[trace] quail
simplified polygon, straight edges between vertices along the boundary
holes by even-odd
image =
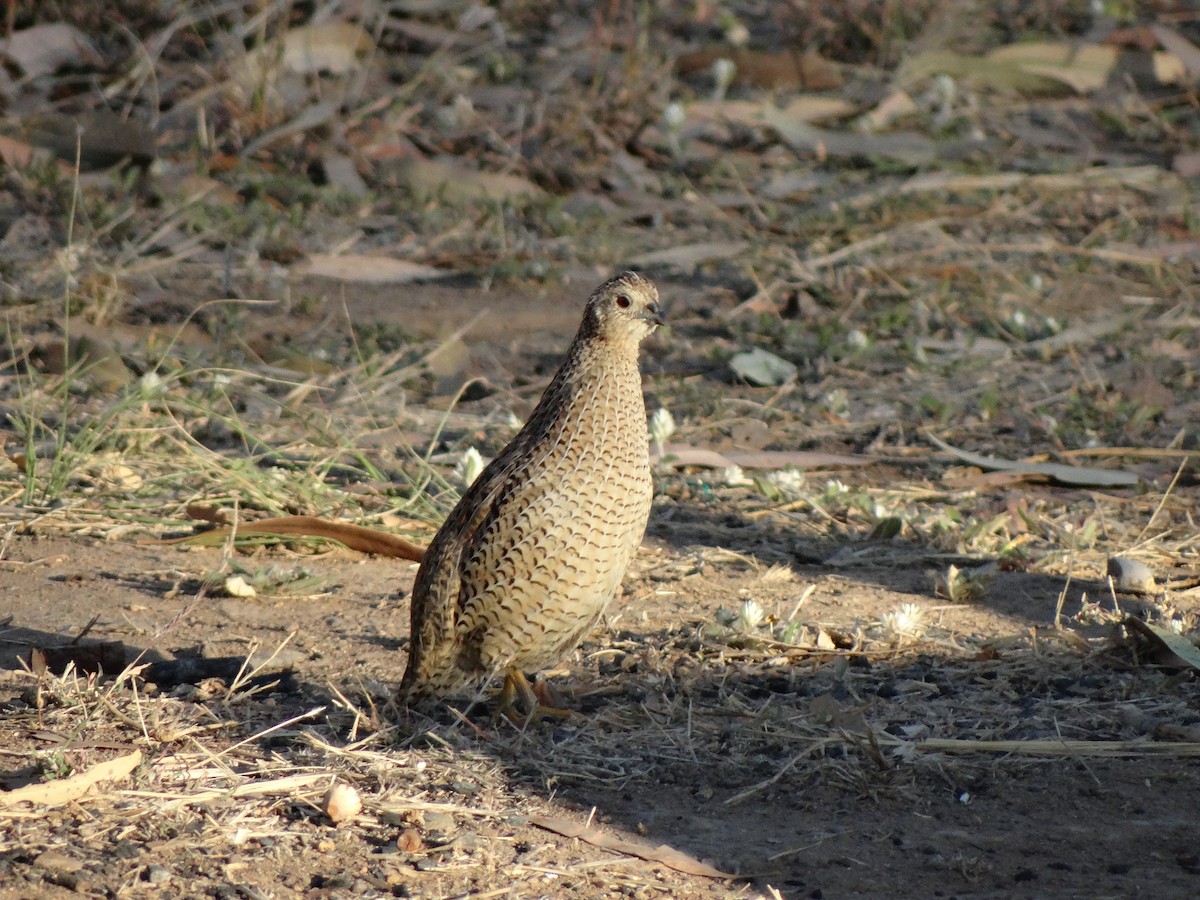
[[[419,568],[412,594],[409,660],[397,697],[404,703],[453,694],[484,678],[505,676],[498,712],[517,713],[517,701],[532,714],[540,707],[525,675],[555,665],[590,632],[617,591],[643,536],[653,497],[645,407],[638,363],[640,343],[664,321],[655,284],[640,274],[627,271],[599,285],[586,301],[581,325],[561,365],[524,426],[468,488],[432,540]]]

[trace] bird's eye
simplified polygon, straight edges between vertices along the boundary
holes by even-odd
[[[616,301],[617,306],[623,309],[629,308],[631,304],[631,299],[626,295],[622,294],[617,296]]]

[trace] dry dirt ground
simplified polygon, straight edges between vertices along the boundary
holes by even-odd
[[[1194,14],[1178,4],[966,3],[353,3],[127,3],[10,5],[18,56],[0,71],[0,820],[0,897],[346,897],[1183,898],[1200,896],[1199,478],[1200,324]],[[301,537],[250,539],[244,528],[262,518],[304,514],[427,541],[457,496],[470,449],[491,457],[512,435],[551,376],[594,284],[631,265],[658,281],[671,321],[643,350],[648,410],[669,411],[647,537],[606,620],[548,679],[573,715],[519,728],[466,701],[419,713],[388,705],[405,663],[413,564]],[[337,784],[362,806],[336,823],[325,796]],[[215,520],[237,523],[239,538],[202,538]],[[1153,50],[1167,67],[1120,68]],[[1112,556],[1127,558],[1120,583],[1105,577]],[[56,146],[65,168],[32,153]],[[744,368],[752,350],[774,370]]]
[[[275,544],[236,558],[246,570],[303,568],[318,584],[297,595],[234,598],[204,586],[223,565],[223,548],[148,544],[126,531],[96,536],[84,512],[52,507],[6,530],[0,582],[5,617],[2,740],[6,787],[77,773],[139,749],[142,761],[133,774],[68,803],[1,809],[3,896],[105,895],[272,896],[719,896],[1110,897],[1194,895],[1200,880],[1194,823],[1200,695],[1190,671],[1150,665],[1104,610],[1157,616],[1168,598],[1111,597],[1096,553],[1080,550],[1068,579],[1030,564],[1000,566],[973,595],[956,600],[936,595],[937,572],[989,561],[905,532],[891,541],[874,540],[831,500],[788,503],[702,470],[683,475],[663,471],[647,540],[607,621],[555,676],[578,715],[520,731],[477,710],[433,718],[375,712],[402,671],[413,563]],[[235,685],[232,675],[157,690],[83,677],[39,678],[20,670],[31,648],[65,644],[95,617],[88,639],[117,640],[151,658],[277,656],[262,671],[291,673],[258,686]],[[1061,511],[1116,502],[1132,520],[1145,521],[1162,493],[1096,492],[1027,483],[964,493],[939,485],[947,464],[895,454],[883,462],[807,476],[900,490],[914,507],[956,498],[962,507]],[[531,340],[523,319],[508,332],[497,316],[477,340],[473,374],[504,382],[499,360],[552,358],[570,336],[557,291],[544,291],[544,333]],[[737,877],[698,877],[538,827],[539,817],[676,850]],[[321,797],[334,779],[356,786],[366,808],[338,827],[321,812]],[[663,282],[681,332],[690,329],[686,284]],[[464,306],[509,308],[506,296],[465,289],[454,295]],[[647,369],[668,368],[678,336],[648,347]],[[766,622],[730,621],[748,599],[761,605]],[[767,439],[768,446],[795,446],[804,439],[785,425]],[[715,394],[767,397],[777,391],[714,384]],[[1177,485],[1173,500],[1188,508],[1196,489]],[[1175,616],[1195,608],[1186,593],[1173,597]],[[1169,481],[1175,460],[1148,469]],[[651,376],[651,393],[675,377]],[[1066,630],[1052,627],[1060,602]]]

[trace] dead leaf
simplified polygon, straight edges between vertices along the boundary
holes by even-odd
[[[134,377],[114,345],[98,333],[94,338],[91,334],[83,334],[73,337],[68,344],[61,340],[51,340],[35,348],[30,358],[44,371],[50,374],[61,375],[76,369],[102,392],[114,393],[133,382]]]
[[[810,451],[727,451],[723,452],[680,444],[668,444],[663,449],[661,457],[651,450],[651,463],[677,468],[689,466],[708,468],[727,468],[738,466],[747,469],[777,469],[789,467],[800,469],[869,465],[876,461],[867,455],[859,457]]]
[[[126,648],[121,641],[107,641],[99,643],[78,644],[34,649],[30,653],[30,670],[39,675],[47,671],[60,676],[69,666],[73,666],[77,671],[92,674],[103,672],[110,675],[116,674],[124,670],[127,663]]]
[[[778,386],[792,382],[796,379],[798,372],[796,365],[761,348],[754,349],[736,354],[729,361],[730,367],[738,377],[752,384],[763,386]]]
[[[733,123],[748,128],[765,126],[764,109],[769,103],[761,100],[725,100],[719,101],[706,100],[685,104],[686,120],[688,124]],[[842,118],[852,113],[856,107],[841,98],[810,94],[802,94],[787,102],[779,111],[791,120],[809,122]]]
[[[323,22],[304,26],[290,30],[284,38],[282,62],[287,69],[300,74],[313,74],[323,72],[342,75],[358,66],[360,56],[370,52],[374,43],[366,30],[354,23],[327,20]]]
[[[27,168],[33,161],[35,154],[35,148],[31,145],[0,134],[0,161],[7,167],[18,169]]]
[[[217,525],[227,525],[232,524],[230,514],[225,510],[205,504],[193,504],[186,504],[185,512],[188,517],[199,521],[203,521]]]
[[[997,470],[1044,475],[1061,484],[1075,486],[1098,486],[1107,487],[1136,486],[1139,480],[1136,474],[1124,471],[1078,467],[1063,464],[1018,462],[984,456],[955,448],[930,433],[927,438],[940,449],[970,464],[986,470]]]
[[[293,269],[296,274],[317,276],[350,282],[378,284],[400,284],[435,280],[453,277],[455,273],[426,265],[387,257],[356,254],[333,255],[329,254],[314,254]]]
[[[988,61],[1011,66],[1019,71],[1063,83],[1079,94],[1092,92],[1106,84],[1115,67],[1118,52],[1116,48],[1091,44],[1075,45],[1064,43],[1031,43],[1014,44],[1002,47],[988,54]]]
[[[815,153],[819,158],[840,157],[859,159],[883,158],[895,160],[915,167],[931,163],[939,157],[939,145],[927,136],[910,132],[899,132],[875,135],[823,129],[792,118],[785,113],[768,106],[765,112],[766,122],[790,148],[799,153]],[[943,142],[947,145],[964,142]]]
[[[332,151],[328,151],[321,156],[321,164],[323,172],[328,183],[336,186],[351,196],[358,198],[365,197],[369,192],[369,188],[360,174],[354,161],[346,155]]]
[[[258,591],[246,579],[243,575],[235,574],[226,578],[223,584],[223,589],[228,596],[237,598],[248,599],[257,597]]]
[[[980,88],[1012,91],[1031,96],[1062,93],[1064,88],[1079,93],[1087,93],[1104,86],[1109,80],[1127,70],[1137,81],[1141,72],[1131,67],[1131,59],[1145,57],[1146,80],[1159,84],[1177,84],[1186,81],[1186,72],[1183,62],[1172,53],[1136,54],[1112,46],[1066,42],[1025,42],[1002,46],[983,57],[963,55],[950,50],[927,51],[909,59],[900,68],[894,81],[905,88],[932,75],[942,73]]]
[[[581,840],[593,846],[653,862],[658,862],[674,870],[697,876],[721,879],[731,879],[737,877],[717,869],[665,844],[653,845],[645,842],[610,834],[569,820],[538,815],[529,817],[530,824],[560,835]]]
[[[734,84],[766,89],[821,91],[837,88],[843,84],[843,79],[837,66],[814,52],[797,53],[760,51],[720,45],[681,55],[676,64],[676,71],[683,77],[710,71],[713,63],[720,59],[729,59],[735,66]]]
[[[410,827],[403,830],[397,838],[396,841],[397,848],[403,852],[412,853],[416,853],[421,852],[424,848],[422,837],[418,829]]]
[[[1200,77],[1200,48],[1173,30],[1159,23],[1150,23],[1149,29],[1164,49],[1178,59],[1189,74],[1195,78]]]
[[[142,756],[138,749],[132,753],[98,764],[83,772],[77,773],[67,778],[46,783],[30,785],[7,792],[0,792],[0,809],[6,809],[21,803],[48,806],[59,806],[79,799],[104,782],[120,780],[128,776],[141,764]]]
[[[404,161],[400,167],[400,177],[414,196],[423,201],[443,198],[453,203],[466,203],[479,200],[508,201],[540,197],[545,191],[519,175],[481,171],[425,158],[412,158]]]
[[[1165,652],[1166,657],[1161,663],[1177,668],[1189,668],[1200,670],[1200,649],[1184,636],[1144,621],[1130,615],[1122,623],[1125,627],[1137,632],[1152,641],[1161,650]]]
[[[1106,562],[1106,575],[1113,580],[1116,591],[1140,594],[1149,594],[1155,592],[1156,588],[1155,578],[1150,568],[1145,564],[1137,560],[1118,556],[1112,556]]]
[[[47,113],[31,117],[25,122],[26,135],[32,144],[49,149],[60,159],[73,164],[78,156],[81,168],[86,171],[108,168],[129,159],[140,167],[148,167],[156,157],[156,135],[149,125],[134,118],[125,118],[111,111],[101,109],[75,115]]]
[[[761,451],[772,439],[771,430],[767,423],[759,419],[747,419],[737,422],[730,426],[730,441],[736,445],[756,451]]]
[[[1176,155],[1172,161],[1172,171],[1181,176],[1187,178],[1192,178],[1200,176],[1200,153],[1194,152],[1184,152]]]
[[[729,259],[737,256],[749,246],[748,242],[705,242],[682,245],[658,251],[653,251],[636,256],[629,260],[630,264],[637,267],[663,266],[691,271],[701,264],[709,261]]]
[[[99,64],[101,57],[85,34],[73,26],[65,23],[55,23],[35,26],[13,32],[10,39],[0,42],[0,55],[6,56],[18,65],[26,77],[32,78],[51,74],[66,65]]]

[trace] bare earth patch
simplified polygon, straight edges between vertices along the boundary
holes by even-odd
[[[0,311],[6,331],[0,361],[0,897],[941,897],[1192,897],[1200,894],[1195,802],[1200,783],[1200,531],[1200,324],[1194,119],[1195,23],[1168,3],[1118,13],[1053,2],[974,7],[963,4],[393,4],[377,13],[355,5],[223,4],[203,10],[133,2],[100,16],[87,5],[15,4],[0,77]],[[657,493],[645,542],[602,625],[546,679],[574,714],[522,728],[490,718],[487,693],[422,714],[390,704],[406,658],[413,562],[359,554],[325,540],[248,534],[264,518],[312,515],[426,543],[464,486],[464,474],[511,439],[561,358],[589,289],[627,266],[656,279],[671,321],[643,350]]]

